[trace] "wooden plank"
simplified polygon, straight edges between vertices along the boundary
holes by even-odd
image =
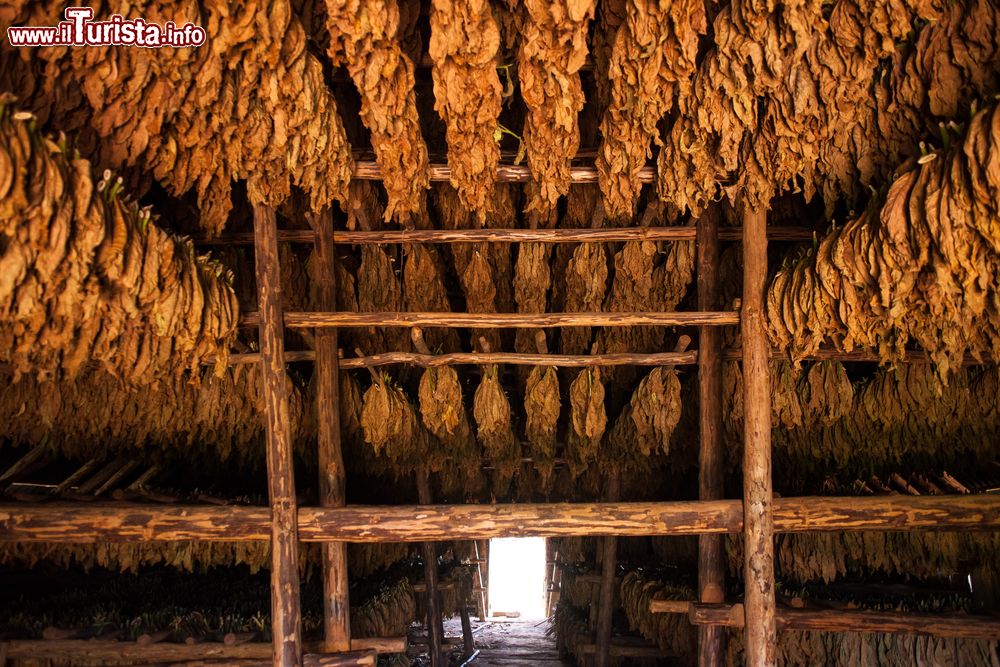
[[[271,645],[263,642],[251,642],[231,645],[220,642],[203,642],[192,644],[159,642],[146,644],[135,642],[100,640],[44,640],[11,640],[7,642],[8,656],[11,660],[20,659],[92,661],[111,664],[116,661],[177,662],[212,659],[250,661],[258,660],[270,661],[272,653]],[[402,653],[406,651],[406,637],[388,638],[354,639],[351,643],[351,652]],[[321,650],[321,642],[308,642],[305,646],[307,651],[316,652]]]
[[[285,326],[295,328],[354,327],[432,327],[485,329],[506,328],[537,328],[583,326],[596,326],[607,327],[644,325],[649,326],[723,326],[739,324],[739,313],[730,311],[714,312],[587,312],[565,313],[476,313],[430,312],[291,312],[284,315]],[[241,317],[241,326],[256,326],[259,322],[258,313],[251,313]]]
[[[762,210],[748,210],[743,213],[743,289],[741,334],[743,351],[744,405],[744,446],[743,469],[744,523],[744,601],[748,621],[744,633],[746,663],[748,667],[771,667],[777,663],[777,634],[775,618],[774,538],[773,498],[771,472],[771,403],[769,365],[770,348],[764,316],[764,303],[767,274],[766,216]]]
[[[497,537],[626,536],[720,534],[742,532],[742,503],[738,500],[598,503],[546,503],[459,505],[348,506],[341,508],[299,507],[299,539],[304,542],[348,541],[360,543],[465,540],[486,540]],[[63,503],[0,503],[0,542],[98,543],[168,541],[207,541],[238,542],[266,540],[270,534],[269,510],[265,507],[139,504],[125,502]],[[1000,530],[1000,493],[938,496],[791,497],[774,499],[775,532],[896,531],[919,530]]]
[[[725,453],[723,447],[721,333],[717,327],[699,327],[698,388],[699,430],[699,500],[720,500],[724,493]],[[719,299],[718,275],[719,263],[718,232],[720,212],[717,206],[711,205],[697,223],[697,302],[699,310],[712,310],[718,307]],[[698,546],[698,595],[701,602],[720,603],[724,601],[725,575],[721,536],[700,534]],[[720,627],[706,626],[698,630],[698,667],[719,667],[723,663],[725,633]]]
[[[273,663],[281,667],[296,667],[302,664],[301,623],[298,570],[297,515],[284,355],[283,320],[276,221],[273,208],[258,205],[254,207],[255,252],[262,376],[266,421],[268,487],[271,511],[271,604],[273,647]]]
[[[315,337],[316,360],[315,371],[317,390],[317,446],[320,505],[326,507],[342,507],[346,502],[345,475],[340,432],[338,331],[333,328],[317,330]],[[330,652],[344,651],[350,647],[350,615],[347,548],[345,542],[333,542],[322,545],[323,577],[323,603],[325,651]],[[327,209],[310,219],[316,236],[315,248],[317,272],[316,284],[319,307],[331,311],[336,310],[336,282],[333,222],[331,212]]]
[[[778,607],[776,611],[776,622],[779,630],[804,630],[834,632],[855,632],[929,636],[945,638],[1000,640],[1000,618],[965,614],[944,614],[846,609],[801,609]],[[745,610],[743,605],[716,605],[695,603],[690,606],[689,617],[693,624],[732,627],[743,627],[745,623]]]
[[[691,606],[694,602],[690,600],[651,600],[649,606],[649,612],[655,614],[660,613],[683,614],[689,614]]]
[[[444,633],[438,586],[438,567],[436,545],[431,541],[425,541],[422,545],[426,591],[427,624],[429,643],[429,650],[431,661],[431,667],[444,667],[446,661],[443,653]],[[432,501],[428,472],[424,467],[415,471],[416,484],[420,503],[429,505]]]

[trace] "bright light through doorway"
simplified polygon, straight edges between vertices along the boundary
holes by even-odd
[[[491,613],[506,612],[519,612],[521,618],[543,618],[545,614],[545,574],[546,552],[544,538],[498,538],[490,541],[489,562],[489,590]]]

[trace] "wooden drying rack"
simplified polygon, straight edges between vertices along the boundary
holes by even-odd
[[[233,355],[233,363],[261,363],[264,387],[270,507],[190,506],[118,503],[0,504],[0,541],[84,543],[106,542],[271,540],[272,544],[272,659],[282,667],[310,664],[370,664],[370,651],[357,659],[346,652],[361,646],[350,634],[345,543],[350,542],[423,542],[486,539],[505,536],[604,536],[605,556],[613,554],[613,539],[619,536],[699,535],[699,598],[690,611],[699,629],[699,665],[721,665],[724,627],[744,627],[747,665],[772,665],[779,627],[790,627],[787,613],[775,605],[774,533],[858,530],[994,530],[1000,527],[1000,495],[969,495],[774,498],[771,489],[770,351],[763,317],[767,238],[764,211],[746,212],[742,230],[720,230],[717,211],[711,208],[693,227],[566,230],[447,230],[335,232],[329,211],[311,218],[312,231],[278,231],[272,208],[256,206],[253,235],[233,235],[205,243],[254,243],[259,311],[243,321],[259,327],[260,353]],[[606,502],[479,505],[432,505],[425,479],[419,480],[421,504],[405,506],[346,506],[337,399],[339,369],[404,362],[426,366],[465,363],[516,363],[578,366],[698,364],[700,443],[699,501],[616,503],[613,487]],[[698,312],[681,313],[560,313],[554,314],[336,313],[333,248],[341,243],[572,242],[638,240],[694,240],[697,245]],[[591,355],[457,354],[434,356],[395,352],[354,359],[339,359],[336,328],[344,326],[537,327],[624,324],[699,327],[699,351],[642,355]],[[287,362],[314,360],[320,401],[319,430],[320,507],[296,507],[285,372]],[[744,365],[744,499],[723,499],[721,360],[741,359]],[[322,313],[284,313],[281,305],[278,242],[315,243],[320,261],[319,288]],[[324,643],[303,647],[297,566],[300,541],[324,544]],[[718,310],[718,241],[743,240],[744,289],[741,313]],[[746,595],[740,609],[725,605],[721,534],[744,534]],[[609,621],[614,572],[613,561],[603,568],[598,610],[604,609],[595,642],[595,665],[605,667],[612,652]],[[872,617],[834,610],[795,621],[817,630],[862,630]],[[283,327],[316,329],[316,352],[285,352]],[[741,325],[742,349],[722,351],[718,326]],[[427,550],[425,581],[434,607],[434,547]],[[525,167],[503,167],[498,180],[519,182],[528,176]],[[771,240],[811,238],[805,230],[771,230]],[[594,182],[597,172],[591,167],[573,167],[573,182]],[[380,178],[376,164],[355,163],[356,178]],[[929,616],[919,631],[934,634],[950,622]],[[440,637],[431,624],[432,661],[441,665]],[[821,358],[866,360],[865,353],[830,354]],[[447,168],[432,167],[432,180],[448,180]],[[986,632],[997,639],[996,626],[985,622]],[[653,172],[647,168],[639,177],[650,180]]]

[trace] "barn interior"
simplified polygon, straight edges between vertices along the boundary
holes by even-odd
[[[184,0],[95,3],[94,16],[202,26],[207,39],[200,47],[18,46],[0,37],[0,666],[123,665],[633,666],[1000,665],[1000,4],[991,0]],[[0,0],[0,28],[58,25],[66,5],[49,0]]]

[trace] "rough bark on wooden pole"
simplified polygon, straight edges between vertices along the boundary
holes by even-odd
[[[338,332],[336,328],[319,330],[315,333],[317,400],[317,442],[320,506],[339,507],[345,504],[345,473],[341,444],[339,398],[339,373]],[[350,649],[350,616],[346,542],[333,542],[322,545],[323,573],[323,600],[325,652],[344,651]],[[328,208],[312,219],[316,238],[317,284],[318,306],[325,311],[336,311],[336,287],[335,252],[332,215]]]
[[[462,596],[460,604],[460,619],[462,628],[463,640],[463,659],[467,659],[472,656],[475,651],[475,641],[472,629],[470,615],[469,604],[472,598],[472,593],[471,578],[463,580],[462,587]]]
[[[271,598],[273,663],[282,667],[302,665],[301,625],[298,568],[297,515],[290,430],[290,421],[284,360],[283,319],[281,299],[279,257],[274,209],[259,205],[254,208],[256,275],[260,319],[259,330],[266,422],[268,488],[271,508]]]
[[[445,663],[442,651],[444,640],[443,623],[438,592],[438,566],[435,542],[427,541],[422,544],[426,587],[428,640],[432,667],[442,667]],[[426,469],[420,468],[415,472],[418,494],[418,499],[421,504],[428,504],[432,502],[429,477]]]
[[[594,326],[599,327],[636,326],[662,326],[735,325],[740,323],[739,313],[730,311],[715,312],[578,312],[556,313],[473,313],[451,312],[287,312],[283,320],[287,328],[366,327],[428,327],[485,329],[512,328],[536,329],[554,327]],[[257,326],[259,313],[249,313],[240,318],[240,325]]]
[[[302,542],[340,541],[366,543],[479,540],[479,557],[488,561],[488,539],[502,537],[665,536],[740,533],[743,529],[742,502],[737,500],[597,503],[540,503],[453,505],[350,505],[340,508],[301,507],[298,512],[298,536]],[[20,502],[0,504],[0,542],[41,542],[70,544],[185,541],[243,542],[267,540],[270,536],[270,513],[267,507],[136,503],[123,502],[37,503]],[[804,497],[774,499],[774,531],[782,533],[857,531],[913,531],[1000,530],[1000,494],[965,495]],[[488,564],[483,575],[488,583]]]
[[[616,574],[617,537],[609,535],[602,538],[602,570],[597,609],[598,614],[597,637],[598,650],[596,654],[596,667],[607,667],[610,663],[612,640],[612,623],[614,611],[614,593]],[[615,470],[608,473],[606,496],[609,502],[617,502],[620,497],[620,472]]]
[[[744,633],[746,664],[750,667],[768,667],[776,664],[777,644],[774,562],[774,528],[771,468],[771,404],[769,366],[769,347],[763,311],[767,272],[766,216],[764,210],[746,210],[743,214],[744,241],[743,246],[744,276],[741,331],[743,355],[744,401],[744,446],[743,469],[744,501],[744,566],[746,625]]]
[[[722,439],[722,391],[721,332],[717,327],[699,327],[698,369],[699,389],[699,500],[721,500],[724,492],[724,453]],[[711,205],[697,222],[697,301],[699,310],[716,309],[718,302],[718,273],[719,263],[718,232],[719,208]],[[698,558],[698,595],[701,602],[720,603],[724,601],[725,577],[721,537],[716,535],[700,535],[699,539]],[[716,627],[703,627],[699,629],[698,660],[699,667],[717,667],[722,664],[724,629]]]

